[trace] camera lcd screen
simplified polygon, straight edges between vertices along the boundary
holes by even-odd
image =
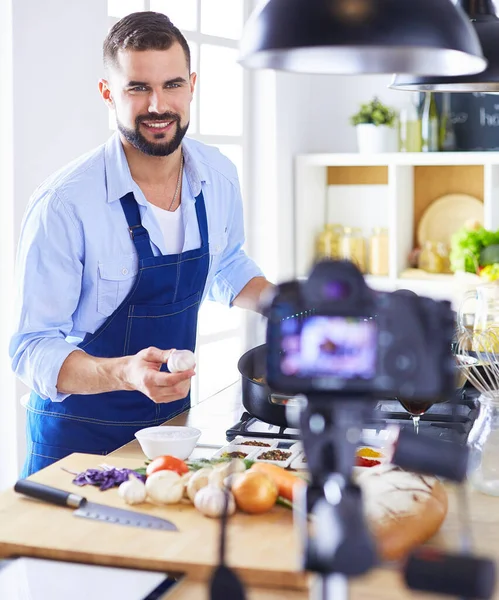
[[[281,321],[281,347],[280,368],[283,375],[306,378],[331,376],[346,380],[359,379],[370,380],[376,375],[377,331],[375,322],[361,317],[319,316],[308,316],[304,318],[289,318]]]

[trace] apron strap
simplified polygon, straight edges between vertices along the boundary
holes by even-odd
[[[200,233],[201,243],[201,247],[202,247],[208,244],[208,229],[206,209],[202,190],[199,195],[195,199],[196,214]]]
[[[130,236],[136,248],[139,260],[154,257],[152,250],[148,231],[142,226],[139,207],[132,191],[123,196],[120,200],[129,228]]]

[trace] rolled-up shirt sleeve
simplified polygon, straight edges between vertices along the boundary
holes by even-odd
[[[216,301],[226,305],[232,305],[235,298],[250,280],[256,277],[263,276],[263,273],[253,260],[249,258],[243,249],[245,238],[242,200],[237,180],[233,181],[232,216],[227,227],[227,243],[220,260],[219,267],[212,281],[208,294],[208,299]]]
[[[73,323],[72,316],[78,304],[81,292],[83,263],[83,238],[80,227],[68,208],[54,191],[49,190],[32,200],[23,221],[17,254],[16,269],[17,290],[14,331],[9,348],[13,370],[20,379],[42,398],[62,402],[68,395],[58,393],[56,386],[60,368],[70,353],[78,349],[76,345],[67,342],[66,338],[72,330]]]

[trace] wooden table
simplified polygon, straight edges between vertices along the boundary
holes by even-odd
[[[168,595],[168,600],[183,600],[208,597],[206,583],[216,562],[219,527],[218,521],[205,518],[190,505],[156,507],[148,504],[133,508],[174,520],[179,529],[177,533],[149,531],[99,523],[73,517],[70,510],[27,499],[9,490],[0,495],[0,557],[24,555],[155,570],[186,573],[187,577]],[[257,517],[239,513],[230,519],[228,534],[228,563],[235,568],[248,587],[250,599],[275,600],[305,600],[311,596],[312,577],[300,571],[301,551],[298,536],[293,526],[291,511],[276,506],[271,512]],[[142,464],[145,458],[137,442],[132,442],[104,458],[91,455],[74,454],[32,476],[34,480],[85,495],[92,501],[123,507],[115,489],[103,493],[93,487],[77,488],[71,483],[72,476],[60,468],[64,467],[76,472],[105,462],[118,467],[125,466],[133,468]],[[242,411],[238,386],[234,385],[172,420],[170,424],[188,424],[203,430],[195,455],[206,455],[225,443],[225,431],[239,419]],[[351,598],[361,600],[431,599],[436,597],[411,593],[406,589],[399,573],[395,568],[376,569],[365,577],[354,580],[351,586]],[[499,499],[471,492],[471,508],[477,553],[499,559]],[[449,514],[434,544],[456,550],[458,527],[455,498],[451,488]]]

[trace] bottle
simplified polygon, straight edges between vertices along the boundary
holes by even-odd
[[[442,107],[439,125],[439,147],[440,151],[445,151],[449,152],[456,150],[456,138],[453,124],[451,118],[450,93],[442,93]]]
[[[372,229],[372,234],[370,238],[369,251],[369,273],[373,275],[382,276],[387,276],[389,271],[388,246],[389,246],[388,235],[388,229],[377,227]]]
[[[434,92],[427,92],[425,95],[422,114],[422,152],[435,152],[439,150],[439,126],[438,111]]]
[[[399,152],[421,152],[422,148],[421,127],[421,121],[418,108],[416,105],[417,97],[413,94],[410,101],[401,109],[399,119]]]

